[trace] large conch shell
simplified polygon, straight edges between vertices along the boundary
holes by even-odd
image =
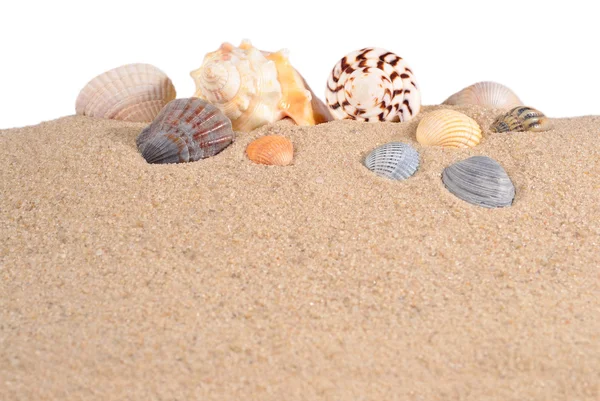
[[[510,109],[524,104],[513,91],[504,85],[494,82],[479,82],[463,89],[448,98],[443,104],[450,105],[464,105],[468,104],[484,106],[485,107]]]
[[[164,106],[176,97],[176,91],[170,79],[160,69],[148,64],[128,64],[108,71],[92,79],[81,91],[76,102],[76,113],[80,115],[109,119],[121,120],[135,122],[151,122]]]
[[[314,95],[301,76],[289,63],[287,51],[283,50],[275,53],[261,51],[251,45],[249,41],[243,41],[238,48],[226,42],[217,50],[206,55],[200,68],[190,73],[196,84],[195,96],[206,100],[213,104],[231,119],[234,130],[248,132],[265,124],[289,117],[298,125],[313,125],[332,120],[331,116],[324,105]]]
[[[381,121],[408,121],[419,113],[421,106],[421,95],[412,71],[402,58],[389,51],[379,48],[365,48],[346,55],[335,65],[328,79],[326,91],[326,102],[335,118],[340,119],[349,119],[372,122]]]

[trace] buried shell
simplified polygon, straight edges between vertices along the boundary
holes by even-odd
[[[491,208],[510,206],[512,204],[515,194],[515,189],[513,184],[505,170],[494,160],[485,156],[475,156],[456,163],[444,169],[442,176],[442,180],[447,189],[453,194],[459,198],[474,205]]]
[[[412,71],[402,58],[389,51],[379,48],[365,48],[346,55],[335,65],[328,79],[325,97],[326,102],[335,118],[340,119],[349,119],[372,122],[383,121],[408,121],[419,113],[421,106],[421,95]]]
[[[235,137],[230,120],[221,113],[217,108],[203,100],[195,98],[173,100],[164,107],[153,122],[141,132],[136,141],[138,149],[148,163],[178,163],[195,161],[215,155],[231,144]]]
[[[287,51],[272,52],[264,52],[252,46],[249,41],[243,41],[239,48],[225,42],[217,51],[206,54],[202,66],[190,73],[196,84],[195,96],[209,101],[222,111],[232,121],[233,127],[236,131],[248,132],[265,124],[270,123],[289,117],[298,125],[313,125],[329,121],[333,118],[325,106],[314,95],[302,77],[289,63]]]
[[[371,151],[366,158],[364,163],[367,168],[376,174],[383,177],[396,180],[403,180],[412,176],[417,170],[419,166],[419,154],[411,145],[399,142],[392,142],[383,145]]]
[[[254,162],[259,164],[283,166],[289,165],[293,159],[293,145],[291,141],[283,136],[273,135],[268,135],[259,138],[251,142],[247,147],[246,152],[249,159]]]
[[[436,146],[460,148],[474,147],[479,143],[482,137],[481,129],[476,121],[465,115],[456,111],[447,109],[439,109],[425,115],[419,123],[416,134],[416,139],[420,144],[428,146]]]
[[[176,97],[176,91],[170,79],[159,69],[149,64],[129,64],[108,71],[92,79],[79,93],[76,103],[76,114],[93,117],[138,122],[151,122],[165,105]]]
[[[507,113],[500,116],[494,121],[490,129],[493,132],[501,133],[504,132],[514,132],[527,131],[540,132],[549,130],[552,128],[552,124],[548,118],[541,112],[535,109],[523,106],[519,106],[514,108]]]
[[[468,104],[484,106],[485,107],[509,109],[523,104],[514,92],[505,86],[495,82],[479,82],[463,89],[448,98],[443,104],[450,105],[463,105]]]

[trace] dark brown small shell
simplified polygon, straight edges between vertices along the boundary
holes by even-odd
[[[170,102],[163,108],[152,123],[141,132],[136,141],[138,149],[148,163],[175,163],[190,162],[216,155],[232,143],[235,137],[230,120],[218,109],[206,101],[196,98],[177,99]]]
[[[511,109],[508,113],[498,116],[490,128],[492,132],[516,132],[527,131],[540,132],[549,130],[552,128],[552,124],[548,118],[544,114],[537,110],[526,106],[519,106]]]

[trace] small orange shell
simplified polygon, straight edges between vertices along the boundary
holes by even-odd
[[[291,141],[284,137],[276,135],[268,135],[259,138],[250,143],[247,147],[246,152],[249,159],[256,163],[270,165],[286,166],[290,164],[293,158],[293,145]]]

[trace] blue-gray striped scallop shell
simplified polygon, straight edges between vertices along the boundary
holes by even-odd
[[[170,102],[161,110],[153,122],[141,132],[136,141],[138,149],[148,163],[174,163],[191,162],[216,155],[232,143],[236,137],[230,121],[221,111],[211,104],[198,98],[190,98],[186,99],[177,99]]]
[[[399,142],[392,142],[383,145],[373,150],[366,158],[364,163],[367,168],[380,176],[395,180],[403,180],[412,176],[417,170],[419,166],[419,154],[411,145]]]
[[[515,194],[515,188],[509,176],[499,163],[489,157],[483,156],[474,156],[456,163],[444,169],[442,176],[442,180],[447,189],[458,198],[475,205],[488,208],[506,207],[512,204]]]

